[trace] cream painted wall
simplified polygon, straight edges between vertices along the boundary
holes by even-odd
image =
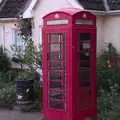
[[[41,45],[42,41],[42,34],[41,36],[42,30],[41,32],[43,23],[42,18],[42,17],[50,12],[63,8],[72,8],[73,6],[69,1],[71,0],[58,0],[56,3],[56,0],[38,0],[38,2],[35,8],[36,9],[33,9],[34,26],[33,31],[33,41],[34,39],[36,46],[39,42]],[[78,8],[77,3],[74,3],[76,6],[76,8],[77,6]],[[80,8],[82,8],[81,5]],[[71,2],[73,3],[73,1]]]
[[[42,26],[43,24],[42,17],[52,11],[53,11],[63,8],[69,8],[73,7],[73,5],[68,3],[70,0],[69,1],[67,0],[63,0],[57,1],[57,2],[56,4],[56,0],[50,0],[48,3],[48,0],[37,0],[39,1],[36,6],[34,10],[33,8],[34,27],[33,28],[33,40],[35,41],[35,45],[37,46],[39,42],[41,45],[42,41]],[[97,16],[97,54],[98,54],[102,51],[103,47],[103,43],[104,39],[103,35],[104,25],[103,20],[104,22],[104,18],[100,16]],[[80,8],[82,8],[81,5]]]
[[[97,55],[98,55],[103,51],[104,37],[104,17],[102,16],[97,16],[97,20],[96,18],[97,24],[96,22],[97,26]]]
[[[9,53],[9,55],[13,54],[11,52],[11,48],[10,47],[13,43],[14,36],[13,35],[13,30],[18,28],[17,27],[16,24],[17,26],[18,22],[4,22],[6,21],[2,22],[0,20],[0,45],[1,45],[7,49],[8,49]]]
[[[104,48],[109,44],[107,43],[112,43],[119,52],[120,52],[120,15],[113,15],[109,16],[106,16],[104,20]]]
[[[106,47],[109,42],[110,42],[116,47],[119,52],[120,50],[120,15],[110,15],[108,16],[97,16],[97,55],[99,55]],[[72,5],[67,2],[67,0],[61,0],[56,2],[56,0],[50,0],[48,3],[48,0],[39,0],[39,1],[33,11],[34,24],[33,31],[33,40],[35,41],[35,45],[38,45],[38,43],[42,43],[42,26],[43,24],[42,17],[52,11],[54,11],[58,9],[65,8],[73,7]]]

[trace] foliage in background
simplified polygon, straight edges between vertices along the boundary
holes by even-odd
[[[12,57],[12,61],[21,65],[21,69],[23,69],[23,64],[25,63],[24,58],[24,50],[20,47],[14,44],[11,46],[11,49],[13,53]]]
[[[26,64],[30,67],[32,68],[32,66],[35,62],[35,54],[34,43],[31,38],[27,41],[27,44],[25,48],[25,53],[24,58],[25,64]]]
[[[17,71],[12,70],[11,67],[11,63],[10,59],[7,54],[3,49],[1,45],[0,50],[0,107],[3,106],[3,107],[5,106],[13,103],[14,100],[15,102],[15,79],[17,75]]]
[[[18,75],[18,71],[14,70],[9,70],[9,71],[2,73],[4,72],[0,72],[0,84],[2,81],[7,83],[7,82],[11,83],[9,82],[13,82]],[[0,85],[1,87],[1,83]]]
[[[36,52],[36,56],[37,58],[36,57],[37,64],[41,66],[42,64],[42,47],[39,43],[37,54]]]
[[[32,19],[31,18],[27,18],[25,19],[21,19],[19,20],[19,24],[20,32],[22,37],[26,42],[29,38],[30,36],[31,38],[32,30]]]
[[[8,71],[11,67],[10,59],[9,58],[5,52],[4,51],[1,45],[0,48],[0,72],[4,72]]]
[[[42,64],[41,61],[41,53],[42,49],[41,45],[39,45],[37,50],[35,50],[34,43],[32,39],[32,35],[31,37],[32,33],[32,19],[26,18],[28,19],[20,19],[19,21],[20,25],[19,23],[20,28],[20,32],[23,40],[24,40],[26,44],[25,51],[25,57],[24,55],[25,59],[25,63],[29,64],[29,66],[33,64],[41,65]]]
[[[113,47],[112,45],[108,46],[109,50],[104,52],[103,53],[98,59],[97,68],[97,78],[98,82],[97,86],[98,90],[98,107],[100,120],[117,120],[120,115],[119,113],[120,107],[118,107],[120,104],[120,103],[116,101],[120,101],[120,78],[119,71],[120,73],[119,59],[119,55]],[[110,46],[112,47],[110,48],[109,48]]]
[[[22,80],[26,80],[33,79],[34,80],[35,79],[35,75],[34,71],[28,70],[22,70],[18,72],[18,75],[16,79]]]
[[[16,45],[14,45],[11,47],[13,52],[14,52],[13,59],[14,62],[21,64],[22,67],[24,63],[25,64],[29,66],[31,69],[31,67],[35,61],[35,54],[34,43],[31,36],[32,32],[31,21],[31,19],[20,19],[19,22],[19,35],[21,39],[18,40],[21,40],[24,44],[24,49]]]
[[[6,72],[0,72],[0,107],[9,107],[13,106],[11,105],[15,103],[16,97],[16,91],[15,84],[16,82],[15,81],[17,74],[18,76],[18,72],[14,70],[10,70]]]
[[[7,86],[0,89],[0,106],[10,105],[14,103],[15,103],[16,93],[15,85],[7,85]]]
[[[11,105],[15,103],[16,99],[16,89],[15,85],[16,83],[16,79],[20,77],[23,79],[25,78],[29,79],[34,79],[35,77],[34,70],[32,67],[35,62],[38,64],[41,64],[41,50],[36,52],[35,53],[34,44],[31,35],[31,21],[30,19],[26,19],[24,20],[20,20],[20,34],[22,39],[20,40],[24,41],[25,47],[25,49],[22,49],[21,47],[14,44],[11,48],[14,54],[12,60],[17,63],[21,64],[21,70],[12,70],[9,58],[5,52],[3,52],[2,46],[0,49],[0,107],[3,106],[3,107],[7,105]],[[40,89],[41,88],[36,87],[36,85],[34,85],[34,93],[35,107],[40,107],[40,102],[42,98],[42,93]],[[31,69],[27,70],[23,70],[23,64],[27,64]],[[38,57],[40,58],[36,58],[36,56]]]

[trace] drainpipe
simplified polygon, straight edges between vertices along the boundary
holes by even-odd
[[[71,7],[76,8],[84,9],[78,2],[77,0],[66,0],[66,1]]]
[[[3,24],[3,49],[5,53],[5,24]]]
[[[107,0],[103,0],[103,3],[106,11],[109,11],[110,9],[109,4],[108,6],[108,1]]]

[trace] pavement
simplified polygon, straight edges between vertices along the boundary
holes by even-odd
[[[11,110],[0,110],[0,120],[42,120],[43,116],[43,114],[39,112],[30,112],[24,113],[19,111]]]

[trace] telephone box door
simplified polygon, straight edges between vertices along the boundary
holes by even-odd
[[[46,70],[44,74],[45,76],[43,77],[48,77],[45,79],[44,86],[46,86],[44,89],[44,99],[45,103],[44,108],[45,112],[45,117],[50,118],[47,120],[64,120],[68,119],[66,117],[67,106],[66,99],[67,99],[66,86],[66,79],[65,75],[66,71],[66,45],[65,45],[67,41],[67,32],[54,30],[53,30],[48,31],[44,33],[46,42],[44,48],[44,50],[47,51],[43,53],[46,55],[46,62],[44,62],[44,69]]]
[[[76,81],[76,88],[73,88],[77,91],[75,103],[76,103],[77,112],[75,113],[79,114],[77,116],[77,120],[78,118],[82,120],[86,118],[86,117],[90,118],[96,114],[96,29],[91,29],[87,28],[89,29],[78,29],[74,31],[74,33],[77,38],[76,46],[77,54],[76,64],[77,68],[76,71],[74,71],[78,78]]]

